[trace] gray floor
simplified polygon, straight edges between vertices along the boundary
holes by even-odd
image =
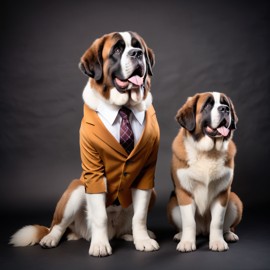
[[[270,220],[266,217],[264,213],[254,209],[246,209],[242,223],[239,226],[237,232],[240,238],[239,242],[234,244],[230,244],[228,252],[212,252],[208,250],[208,239],[200,236],[197,240],[197,249],[195,252],[183,254],[176,251],[176,243],[172,241],[174,232],[168,223],[166,218],[165,209],[157,205],[154,210],[150,213],[149,220],[149,227],[156,233],[160,246],[160,250],[156,252],[147,253],[136,251],[132,243],[121,240],[112,240],[113,256],[102,258],[96,258],[88,256],[89,243],[83,240],[67,242],[63,240],[58,247],[53,249],[43,249],[39,246],[28,247],[24,248],[15,248],[8,245],[8,238],[18,228],[26,224],[39,223],[46,225],[50,225],[50,217],[52,213],[48,212],[36,213],[12,213],[4,214],[1,218],[0,269],[76,269],[137,269],[227,269],[270,269],[270,251],[269,232]]]

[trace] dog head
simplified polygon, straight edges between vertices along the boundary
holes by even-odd
[[[150,76],[152,76],[152,68],[154,64],[154,53],[146,44],[142,37],[133,32],[113,32],[95,40],[88,50],[83,55],[79,64],[79,67],[83,73],[90,77],[90,87],[100,93],[110,104],[121,105],[128,105],[133,106],[145,100],[150,89]]]
[[[198,147],[209,151],[216,141],[224,142],[229,140],[232,136],[238,120],[233,104],[230,98],[223,93],[213,92],[207,92],[205,93],[201,93],[189,98],[183,106],[177,113],[176,118],[180,125],[187,130],[188,134],[190,134],[194,141],[197,143]]]

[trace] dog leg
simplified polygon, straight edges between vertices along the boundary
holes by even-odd
[[[223,234],[224,232],[224,239],[228,242],[235,242],[239,240],[239,238],[236,234],[232,232],[230,228],[235,221],[237,217],[237,209],[235,205],[231,202],[229,202],[227,208],[227,210],[225,216]]]
[[[181,217],[180,208],[178,204],[177,199],[175,195],[171,195],[170,199],[167,206],[167,214],[169,221],[172,225],[178,229],[178,233],[174,235],[173,240],[178,242],[181,240],[182,234],[182,222]]]
[[[182,222],[180,208],[179,206],[175,204],[173,208],[170,211],[169,216],[170,214],[170,219],[173,225],[177,228],[179,232],[178,233],[174,235],[173,240],[179,242],[181,240],[182,236]]]
[[[105,204],[106,196],[104,192],[100,194],[86,194],[87,208],[88,220],[87,220],[89,228],[91,228],[92,232],[91,241],[89,252],[90,255],[98,257],[102,257],[107,256],[112,254],[112,249],[109,243],[108,234],[108,219],[106,209],[106,202]]]
[[[155,240],[150,238],[148,233],[147,230],[147,224],[146,226],[147,218],[148,208],[152,190],[146,190],[132,189],[132,196],[133,200],[134,214],[132,220],[132,226],[135,248],[140,251],[152,251],[160,249],[158,244]]]
[[[55,211],[51,229],[50,228],[50,233],[43,237],[39,243],[42,247],[47,248],[52,248],[57,246],[61,238],[70,224],[73,222],[76,214],[81,207],[84,202],[84,187],[81,185],[78,186],[78,182],[74,181],[66,191],[61,198],[58,203]],[[63,205],[65,206],[63,211]],[[68,200],[65,198],[68,197]]]
[[[223,237],[223,227],[226,208],[225,206],[222,206],[218,199],[213,202],[213,203],[211,207],[211,217],[210,230],[210,234],[209,238],[210,238],[209,244],[209,248],[214,251],[224,251],[229,249],[228,245],[225,241]]]
[[[196,250],[196,231],[195,212],[195,208],[196,210],[194,203],[186,205],[180,205],[181,218],[182,224],[182,236],[180,233],[179,238],[181,237],[181,239],[178,245],[177,246],[177,250],[183,252],[188,252]]]
[[[230,197],[225,216],[223,231],[224,235],[224,239],[228,242],[236,242],[240,239],[239,238],[234,232],[235,226],[241,221],[243,209],[243,205],[241,201],[237,195],[235,193],[231,192]]]

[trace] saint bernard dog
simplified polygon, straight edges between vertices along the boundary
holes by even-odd
[[[202,234],[209,235],[209,249],[215,251],[223,251],[228,250],[228,246],[227,242],[233,242],[238,241],[238,237],[234,232],[236,225],[241,221],[243,205],[239,198],[235,193],[231,192],[234,170],[234,159],[236,152],[236,147],[232,139],[233,133],[236,128],[237,118],[233,104],[230,98],[223,93],[213,92],[214,93],[207,92],[205,93],[199,93],[192,97],[188,98],[185,104],[177,112],[176,119],[182,127],[173,142],[172,147],[172,154],[171,173],[174,186],[174,190],[171,195],[167,208],[169,221],[176,228],[178,232],[174,237],[175,240],[180,241],[177,246],[177,250],[183,252],[188,252],[196,250],[196,235]]]
[[[84,108],[84,116],[81,123],[80,132],[80,145],[82,165],[82,174],[80,178],[73,180],[58,202],[50,228],[38,225],[25,226],[14,234],[9,242],[15,246],[22,246],[33,245],[37,243],[46,248],[52,248],[57,246],[62,237],[66,232],[68,241],[82,238],[90,241],[89,255],[100,257],[111,255],[112,249],[109,241],[115,237],[133,241],[137,250],[144,251],[151,251],[158,250],[159,246],[152,232],[147,230],[147,214],[155,200],[154,181],[159,141],[159,128],[155,112],[152,103],[152,96],[150,92],[152,69],[155,60],[153,51],[146,44],[143,38],[135,32],[113,32],[96,39],[83,55],[78,67],[88,76],[89,80],[83,92]],[[120,138],[121,117],[118,112],[124,106],[130,110],[129,121],[134,134],[134,148],[129,154],[120,143]]]

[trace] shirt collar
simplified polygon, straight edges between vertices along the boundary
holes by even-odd
[[[145,117],[145,111],[140,111],[135,107],[131,107],[133,108],[129,108],[132,112],[137,120],[140,124],[140,125],[144,125],[143,124]]]
[[[96,110],[99,114],[100,114],[107,120],[110,125],[113,125],[118,115],[120,108],[119,106],[112,105],[104,102],[102,101],[101,103],[100,101]],[[129,108],[132,112],[135,117],[140,124],[142,126],[145,118],[145,111],[140,111],[135,107],[131,107],[133,108]]]
[[[115,121],[118,114],[119,108],[118,106],[113,106],[115,105],[108,104],[102,101],[100,101],[97,107],[96,111],[100,114],[108,121],[110,125],[113,125],[114,121]]]

